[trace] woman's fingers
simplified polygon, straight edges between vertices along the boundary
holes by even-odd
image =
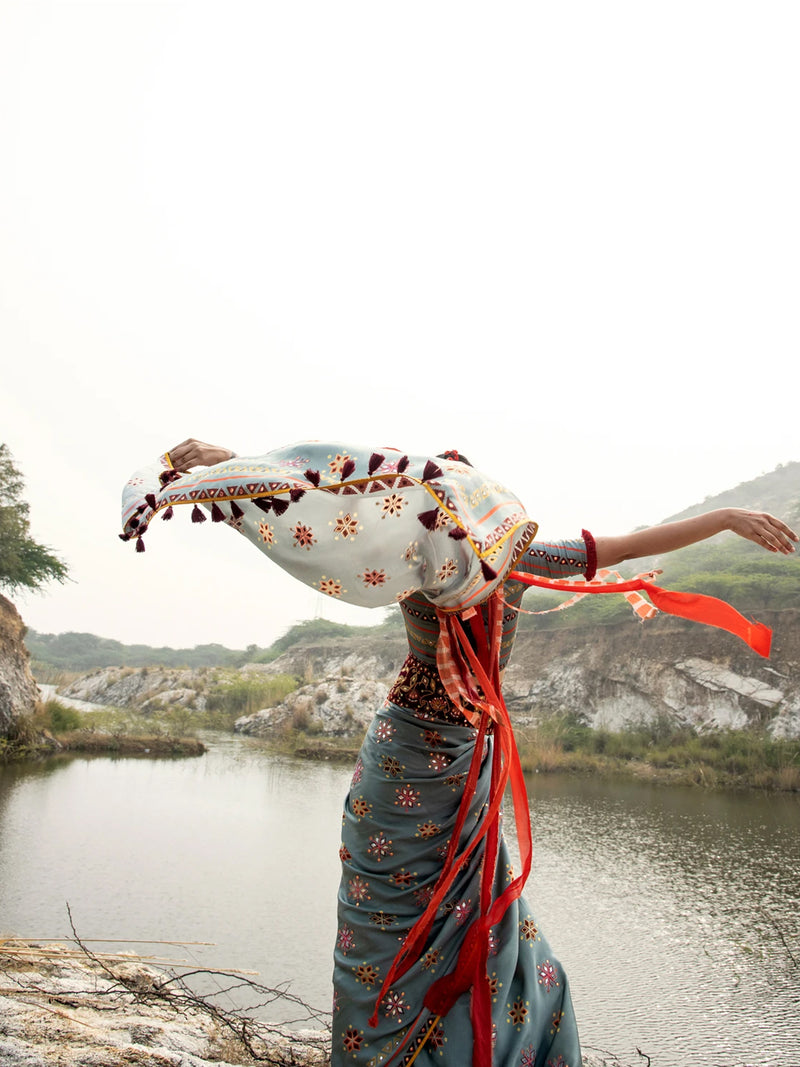
[[[206,466],[221,462],[232,457],[233,453],[230,449],[205,443],[195,439],[187,439],[169,450],[168,455],[174,469],[181,471],[187,471],[196,466]]]
[[[790,554],[795,551],[793,542],[798,541],[798,536],[787,524],[767,513],[751,512],[741,509],[733,526],[734,532],[773,552],[780,552],[784,554]]]

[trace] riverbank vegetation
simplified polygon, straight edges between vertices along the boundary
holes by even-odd
[[[579,773],[607,777],[624,776],[670,784],[694,785],[712,788],[749,788],[771,791],[800,792],[800,740],[774,740],[761,733],[744,730],[717,730],[699,734],[688,728],[677,726],[668,718],[640,724],[616,732],[588,727],[576,716],[567,714],[550,718],[535,728],[517,731],[522,768],[529,773]]]

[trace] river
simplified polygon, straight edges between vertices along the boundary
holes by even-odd
[[[612,1051],[625,1062],[644,1064],[637,1047],[658,1067],[799,1067],[800,1051],[800,802],[797,797],[729,794],[594,780],[534,776],[528,780],[534,833],[534,870],[525,895],[569,973],[584,1045]],[[139,952],[154,951],[212,967],[256,970],[265,985],[289,984],[290,991],[325,1011],[329,1005],[341,801],[350,779],[348,768],[276,757],[254,743],[219,735],[203,758],[182,760],[70,758],[0,768],[0,934],[37,938],[69,936],[66,901],[83,939],[128,939]],[[214,942],[214,946],[148,947],[152,940]]]

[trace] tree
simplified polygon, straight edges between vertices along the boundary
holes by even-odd
[[[29,532],[29,506],[22,498],[24,480],[6,444],[0,444],[0,586],[14,592],[22,588],[37,590],[51,579],[61,582],[67,580],[68,572],[66,565],[45,546],[33,540]]]

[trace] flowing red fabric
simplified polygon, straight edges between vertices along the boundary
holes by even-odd
[[[750,621],[726,602],[706,595],[666,590],[642,578],[604,586],[600,585],[559,582],[512,570],[507,579],[517,581],[532,586],[572,593],[622,593],[640,590],[647,593],[655,607],[666,613],[725,630],[737,636],[759,655],[768,658],[770,654],[772,630],[763,624]]]
[[[379,1005],[391,986],[420,958],[439,907],[457,875],[481,841],[487,839],[481,877],[479,913],[466,932],[454,969],[433,982],[424,999],[424,1006],[437,1016],[445,1016],[460,996],[471,989],[470,1011],[473,1028],[473,1067],[492,1067],[492,1018],[487,966],[490,928],[500,921],[509,906],[520,896],[531,867],[532,841],[527,793],[510,718],[500,690],[499,652],[502,623],[502,595],[493,595],[487,603],[486,623],[481,612],[467,612],[475,648],[468,638],[460,620],[455,614],[440,612],[440,627],[446,632],[462,677],[472,691],[479,687],[480,724],[469,771],[443,869],[428,907],[408,934],[383,983],[369,1024],[376,1025]],[[510,780],[522,870],[495,900],[492,896],[500,834],[500,810]],[[494,724],[494,740],[488,808],[479,829],[466,847],[458,854],[459,839],[473,798],[483,758],[484,739],[490,719]]]

